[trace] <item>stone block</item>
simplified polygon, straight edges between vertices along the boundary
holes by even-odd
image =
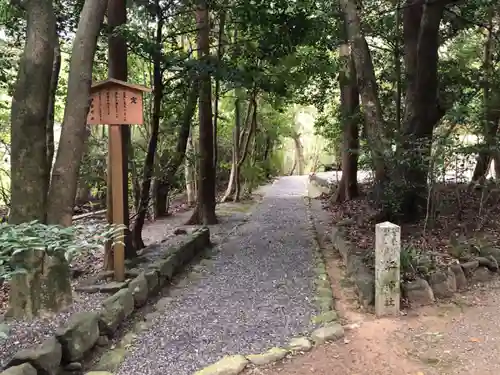
[[[161,259],[152,264],[150,268],[158,271],[160,284],[162,284],[162,280],[167,281],[171,280],[179,264],[176,254],[172,254],[165,259]]]
[[[403,284],[403,290],[404,294],[410,303],[413,307],[429,305],[433,304],[435,300],[434,296],[433,291],[426,280],[418,278],[416,280]]]
[[[495,274],[486,268],[484,267],[479,267],[472,273],[471,278],[471,282],[474,283],[480,283],[487,282],[492,280]]]
[[[452,297],[457,290],[457,285],[455,275],[450,269],[446,271],[439,271],[432,273],[429,277],[429,284],[433,291],[434,296],[438,298],[448,298]]]
[[[336,323],[331,323],[315,330],[312,332],[311,337],[314,342],[318,344],[321,344],[327,341],[332,341],[337,340],[343,338],[345,333],[343,328],[340,324]]]
[[[497,261],[493,256],[489,255],[490,256],[482,257],[477,257],[476,259],[479,263],[480,268],[481,267],[485,267],[489,270],[493,272],[498,272],[499,268],[498,262]]]
[[[479,266],[479,262],[477,260],[473,260],[473,261],[466,262],[461,264],[462,269],[466,277],[467,278],[471,278],[474,273]]]
[[[28,363],[25,363],[20,365],[11,367],[0,373],[0,375],[37,375],[37,371],[32,365]]]
[[[37,371],[38,375],[57,375],[62,357],[62,348],[60,343],[54,337],[46,340],[36,347],[22,350],[16,353],[9,363],[7,367],[17,366],[26,363],[31,364]]]
[[[110,336],[113,336],[122,322],[126,319],[125,310],[124,306],[118,301],[108,304],[101,309],[99,313],[99,328],[100,332]]]
[[[376,225],[375,236],[375,312],[378,317],[389,316],[399,316],[400,310],[400,275],[401,229],[399,226],[389,222],[384,222]]]
[[[12,257],[12,264],[15,269],[25,270],[22,272],[14,273],[9,283],[10,287],[8,316],[16,318],[31,318],[46,313],[57,312],[72,304],[71,274],[69,265],[63,254],[57,254],[48,256],[44,250],[27,250],[19,253]]]
[[[98,314],[94,312],[81,312],[73,315],[65,326],[61,327],[56,330],[56,336],[62,347],[62,361],[67,363],[82,360],[86,352],[90,350],[95,344],[99,336]]]
[[[154,270],[146,270],[144,274],[145,277],[147,281],[148,291],[149,296],[153,296],[154,295],[158,292],[159,288],[159,275],[158,271]]]
[[[197,372],[193,375],[238,375],[244,370],[248,363],[248,360],[244,356],[240,355],[231,355],[223,358],[219,361]]]
[[[298,337],[291,340],[288,346],[288,349],[292,351],[298,351],[307,352],[311,350],[312,348],[312,344],[310,340],[308,338],[304,337]]]
[[[133,279],[129,284],[129,290],[131,291],[134,301],[134,305],[137,307],[141,307],[146,303],[148,296],[148,284],[144,272],[142,274]]]
[[[109,297],[103,301],[103,306],[108,307],[116,303],[118,303],[123,306],[125,317],[126,319],[133,313],[134,309],[134,298],[131,291],[128,289],[121,289],[121,290]]]
[[[253,364],[258,366],[267,365],[278,361],[284,358],[288,354],[288,350],[281,348],[274,347],[276,348],[272,348],[265,352],[260,354],[255,354],[246,356],[247,359]]]
[[[456,286],[458,291],[462,291],[466,289],[467,287],[467,279],[464,273],[462,266],[459,264],[455,264],[450,266],[450,271],[453,272],[454,276],[455,276]]]

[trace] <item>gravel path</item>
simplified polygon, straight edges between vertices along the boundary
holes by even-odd
[[[228,354],[260,352],[273,346],[286,344],[292,336],[311,330],[310,320],[315,311],[313,300],[314,263],[312,257],[312,240],[309,235],[306,206],[304,199],[306,177],[283,177],[265,191],[266,196],[255,209],[248,222],[242,225],[217,250],[211,260],[203,262],[172,291],[167,299],[160,300],[159,309],[152,322],[150,328],[139,335],[118,371],[120,375],[138,374],[145,375],[188,375]]]

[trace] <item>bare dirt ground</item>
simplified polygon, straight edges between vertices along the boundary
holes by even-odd
[[[247,370],[247,374],[274,375],[331,375],[336,374],[353,375],[487,375],[500,373],[500,326],[497,322],[500,308],[500,280],[473,288],[464,294],[434,306],[403,312],[400,318],[379,319],[360,310],[355,301],[356,299],[343,277],[336,255],[330,254],[327,260],[328,268],[335,295],[338,299],[336,306],[346,328],[345,340],[317,347],[309,353],[291,358],[267,368],[251,369]]]

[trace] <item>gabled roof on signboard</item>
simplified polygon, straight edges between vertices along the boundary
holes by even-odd
[[[110,79],[105,80],[92,84],[91,88],[91,92],[94,92],[100,90],[98,89],[103,89],[107,86],[113,85],[117,85],[129,88],[133,90],[135,90],[143,92],[151,92],[152,90],[153,89],[140,85],[138,85],[119,80],[112,78],[108,78]]]

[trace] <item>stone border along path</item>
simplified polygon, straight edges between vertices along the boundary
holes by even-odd
[[[156,311],[146,315],[146,327],[125,345],[127,354],[115,373],[119,375],[192,375],[228,375],[237,374],[250,364],[260,365],[283,359],[287,354],[310,350],[313,343],[305,336],[321,323],[328,323],[311,334],[312,341],[318,343],[343,337],[343,328],[337,323],[331,323],[337,315],[331,310],[333,303],[324,265],[315,237],[311,230],[311,216],[304,196],[307,179],[304,175],[280,178],[265,191],[265,196],[255,209],[247,222],[236,228],[226,241],[216,248],[211,259],[205,259],[193,267],[193,271],[169,291],[169,295],[159,300],[155,307]],[[101,367],[94,370],[108,370]]]

